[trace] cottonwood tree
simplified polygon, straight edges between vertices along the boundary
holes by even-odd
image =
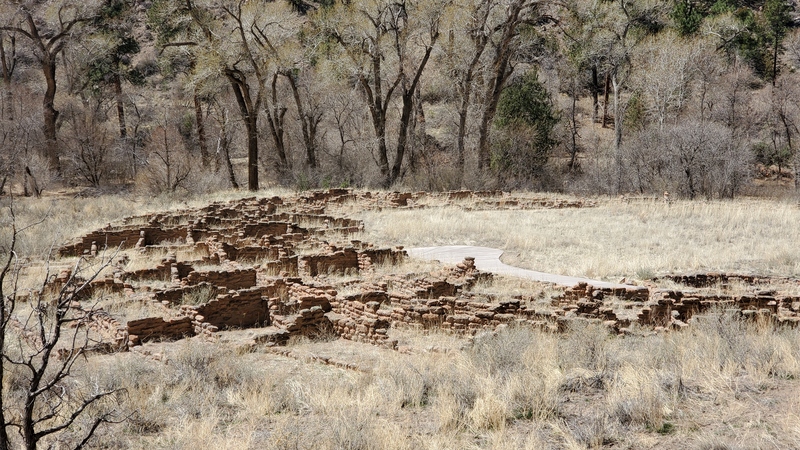
[[[27,41],[43,75],[46,86],[43,99],[43,129],[45,140],[45,153],[53,169],[61,173],[57,140],[57,124],[59,113],[55,106],[55,101],[58,83],[56,73],[58,57],[64,50],[79,34],[84,26],[93,20],[97,13],[99,0],[57,0],[53,2],[42,3],[11,0],[0,4],[0,31],[9,32]]]
[[[520,30],[523,25],[536,26],[544,24],[552,20],[548,14],[549,2],[538,0],[505,0],[494,10],[497,14],[497,18],[491,22],[487,31],[491,31],[488,43],[490,51],[486,65],[486,69],[482,75],[484,80],[480,118],[478,126],[478,169],[489,168],[491,157],[490,140],[491,126],[495,116],[502,92],[514,70],[514,58],[520,42]]]
[[[606,74],[606,93],[610,84],[613,96],[614,140],[614,148],[618,150],[622,141],[624,118],[627,107],[627,98],[623,100],[623,92],[626,88],[631,76],[631,60],[634,50],[648,35],[652,35],[663,28],[666,14],[667,3],[659,1],[651,2],[640,0],[621,0],[612,2],[596,3],[596,10],[593,14],[600,24],[595,35],[593,44],[599,69]]]
[[[631,187],[642,193],[666,189],[679,195],[692,199],[702,196],[708,198],[731,198],[738,194],[750,176],[751,154],[745,143],[738,140],[732,130],[721,123],[707,120],[687,119],[674,124],[667,124],[663,128],[655,125],[646,128],[632,138],[621,150],[623,163],[623,178],[630,180]]]
[[[501,6],[499,1],[454,0],[452,13],[445,16],[443,27],[448,33],[446,41],[442,47],[445,57],[441,63],[447,71],[441,76],[454,76],[457,96],[457,110],[458,120],[456,132],[456,169],[459,177],[463,177],[466,154],[466,140],[470,110],[474,102],[474,91],[477,87],[476,75],[480,75],[485,52],[491,36],[496,32],[489,18],[495,19]]]
[[[109,402],[118,391],[117,388],[98,385],[79,385],[74,378],[73,372],[82,362],[96,342],[88,324],[94,311],[77,307],[79,301],[90,291],[92,282],[110,263],[112,259],[99,255],[92,269],[84,258],[79,259],[74,266],[55,282],[50,276],[49,265],[40,287],[24,299],[19,284],[22,265],[16,248],[19,236],[37,224],[26,226],[18,226],[12,203],[4,220],[4,227],[9,233],[0,251],[2,258],[0,269],[0,359],[0,450],[19,448],[34,450],[54,437],[69,431],[80,435],[72,446],[77,449],[85,447],[102,424],[117,421],[115,409]],[[79,430],[74,426],[88,418],[87,426]]]
[[[448,1],[431,1],[409,0],[400,3],[388,0],[357,0],[346,4],[337,4],[315,16],[318,25],[330,39],[338,43],[343,54],[338,56],[348,62],[341,75],[350,76],[357,80],[365,98],[372,124],[377,154],[377,163],[384,187],[389,187],[400,177],[405,154],[408,147],[409,129],[412,118],[415,92],[440,34],[440,22]],[[401,111],[396,123],[397,139],[391,164],[388,142],[389,129],[392,125],[390,112],[395,99],[399,97]]]
[[[278,102],[276,89],[279,69],[274,63],[279,57],[284,46],[293,42],[301,22],[300,17],[287,4],[280,2],[233,0],[210,0],[198,2],[175,0],[181,3],[183,12],[189,16],[197,30],[193,40],[177,44],[194,46],[202,44],[203,50],[198,56],[198,67],[196,74],[218,74],[224,76],[231,85],[247,133],[248,149],[248,189],[258,190],[259,129],[258,118],[262,112],[266,114],[276,148],[276,169],[280,172],[288,169],[289,164],[283,139],[283,117],[286,109]],[[272,100],[271,108],[264,108],[265,102]]]

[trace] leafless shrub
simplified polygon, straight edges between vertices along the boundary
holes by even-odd
[[[728,127],[715,122],[686,120],[674,125],[665,125],[662,129],[652,126],[642,131],[623,147],[619,160],[619,167],[622,189],[642,193],[657,193],[662,190],[673,192],[692,199],[701,196],[708,198],[731,198],[738,194],[750,177],[751,156],[746,146],[736,138]]]
[[[194,167],[199,167],[198,163],[194,162],[192,157],[181,144],[179,131],[176,127],[167,122],[155,128],[146,147],[147,157],[146,169],[140,173],[138,181],[142,187],[153,193],[173,193],[186,186]]]
[[[103,101],[96,99],[86,101],[85,105],[70,105],[65,114],[68,118],[67,123],[62,132],[62,141],[66,149],[66,156],[76,176],[88,183],[93,187],[99,187],[110,175],[119,173],[121,169],[115,162],[115,150],[117,143],[113,131],[109,129],[109,124],[104,120]]]

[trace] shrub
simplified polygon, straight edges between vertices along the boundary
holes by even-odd
[[[556,142],[553,138],[553,131],[559,119],[550,95],[545,88],[538,80],[538,73],[534,69],[509,85],[503,91],[498,104],[495,125],[499,130],[493,142],[492,167],[499,173],[512,177],[531,178],[539,174],[544,167]]]

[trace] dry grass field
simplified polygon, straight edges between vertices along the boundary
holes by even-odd
[[[622,335],[595,320],[572,320],[562,333],[520,325],[501,326],[495,331],[459,334],[435,328],[391,327],[388,334],[399,343],[396,350],[344,339],[331,332],[292,337],[285,347],[252,344],[253,329],[220,330],[213,341],[196,338],[148,342],[132,351],[90,356],[77,365],[68,387],[78,393],[101,387],[119,388],[118,394],[95,407],[91,414],[113,411],[120,422],[101,427],[89,447],[111,449],[663,449],[734,450],[800,447],[800,330],[762,320],[746,321],[730,309],[714,308],[695,316],[684,330],[659,330],[634,324]],[[416,208],[366,208],[356,202],[334,205],[338,215],[364,220],[364,232],[344,237],[386,246],[476,245],[503,248],[505,263],[547,272],[644,283],[658,275],[712,271],[761,274],[784,278],[784,285],[773,287],[788,295],[800,296],[800,255],[800,209],[796,203],[759,200],[672,203],[596,198],[577,208],[486,209],[480,204],[457,200],[444,205],[430,199],[415,203]],[[176,201],[111,197],[14,201],[18,224],[45,220],[21,237],[19,252],[31,265],[23,274],[27,287],[44,274],[40,259],[67,240],[134,214],[178,209],[249,196],[243,193],[225,193],[215,197]],[[532,307],[550,308],[563,289],[522,280],[497,277],[470,287],[470,294],[501,299],[526,296]],[[100,292],[89,301],[119,318],[147,317],[152,307],[129,299],[122,293]],[[408,260],[376,267],[373,279],[379,280],[441,270],[436,263]],[[88,416],[48,443],[53,448],[70,448],[88,425]],[[129,252],[129,271],[157,263],[168,250],[145,253]],[[5,404],[19,407],[15,389],[24,373],[12,370],[4,379]],[[361,275],[350,273],[313,280],[336,286],[341,297]],[[292,196],[290,192],[260,192],[259,196]],[[654,285],[687,288],[668,281],[648,282]],[[3,210],[3,233],[8,233],[8,213]],[[569,197],[545,196],[556,201],[576,201]],[[74,260],[53,258],[54,267]]]
[[[599,198],[595,208],[579,208],[496,211],[471,211],[456,207],[401,210],[369,211],[362,214],[369,238],[383,243],[401,243],[406,246],[473,245],[505,249],[504,262],[521,267],[552,273],[608,279],[647,277],[670,272],[727,271],[790,275],[800,275],[800,254],[796,251],[800,238],[800,209],[794,201],[746,200],[710,202],[698,201],[676,201],[669,204],[659,201],[621,201],[617,199]]]

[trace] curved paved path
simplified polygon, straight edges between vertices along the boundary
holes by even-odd
[[[429,260],[436,260],[450,264],[462,262],[465,257],[475,257],[475,265],[478,270],[556,284],[571,287],[581,282],[601,289],[606,288],[617,289],[617,288],[646,290],[646,287],[612,283],[608,282],[583,278],[544,273],[515,267],[504,264],[499,260],[504,251],[497,249],[484,247],[466,246],[443,246],[439,247],[427,247],[406,249],[411,257]]]

